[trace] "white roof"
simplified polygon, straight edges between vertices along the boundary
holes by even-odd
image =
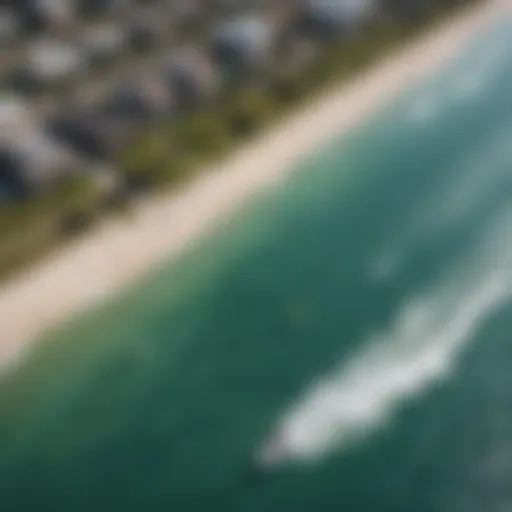
[[[243,51],[253,54],[261,54],[266,52],[271,46],[274,33],[273,26],[269,21],[262,17],[253,15],[248,16],[244,15],[221,23],[217,26],[214,36],[219,39],[238,47]]]
[[[112,23],[105,23],[103,24],[87,27],[83,34],[83,41],[86,48],[94,52],[109,53],[114,53],[122,47],[126,39],[126,34],[119,25]]]
[[[18,28],[17,20],[12,12],[4,9],[5,8],[0,8],[0,42],[7,41],[15,35]]]
[[[53,18],[59,20],[66,20],[72,17],[74,9],[75,2],[71,0],[36,0],[36,3]]]
[[[25,174],[25,178],[34,183],[41,183],[50,179],[58,173],[64,168],[71,165],[73,160],[71,154],[67,151],[54,140],[45,134],[41,129],[35,127],[31,131],[22,137],[11,142],[10,147],[19,157],[24,165]]]
[[[31,72],[34,72],[42,78],[47,79],[59,78],[82,70],[85,65],[85,58],[82,52],[76,47],[72,45],[50,40],[34,41],[28,49],[26,60],[26,64]]]
[[[0,96],[0,139],[10,139],[18,134],[28,130],[32,124],[31,112],[27,102],[13,95],[9,95],[5,96]]]

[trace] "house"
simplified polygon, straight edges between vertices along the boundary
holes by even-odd
[[[216,0],[209,5],[213,4],[213,8],[218,16],[231,15],[240,12],[242,5],[239,0]]]
[[[164,81],[172,92],[175,102],[176,108],[180,110],[186,109],[203,104],[211,99],[218,93],[220,86],[220,78],[218,72],[206,53],[194,46],[184,46],[173,51],[171,55],[165,60],[162,66],[162,73]]]
[[[31,32],[38,32],[50,30],[58,30],[66,27],[73,23],[76,14],[74,8],[74,2],[67,0],[14,0],[12,8],[21,21],[24,28]]]
[[[165,82],[156,74],[145,72],[119,78],[111,87],[100,107],[102,111],[107,117],[131,127],[141,124],[154,122],[165,118],[170,115],[173,105],[173,97]]]
[[[56,140],[44,133],[40,127],[35,125],[24,132],[23,137],[17,137],[8,141],[4,140],[0,141],[0,181],[9,186],[18,193],[32,193],[41,191],[50,187],[59,179],[77,168],[78,162],[74,155],[58,144]]]
[[[20,88],[35,91],[61,83],[76,78],[87,69],[88,64],[86,55],[79,45],[50,39],[31,40],[26,49],[24,57],[17,70],[15,82]]]
[[[266,3],[261,7],[267,18],[274,27],[276,39],[272,54],[276,57],[277,65],[287,64],[290,57],[290,53],[293,53],[293,57],[298,56],[297,47],[305,48],[306,44],[303,44],[304,36],[300,29],[301,13],[300,5],[298,0],[282,0],[279,2]]]
[[[160,9],[152,8],[154,6],[149,6],[145,8],[134,9],[130,20],[127,25],[126,29],[128,34],[128,39],[132,48],[137,51],[148,51],[153,49],[163,42],[169,33],[170,29],[170,18],[166,12],[161,12]]]
[[[394,17],[403,18],[407,20],[412,21],[420,19],[427,14],[439,3],[432,0],[379,0],[380,6],[384,14]]]
[[[88,162],[96,162],[105,160],[112,156],[126,139],[127,130],[122,123],[113,121],[105,115],[101,111],[90,106],[74,107],[64,112],[59,112],[50,117],[46,124],[47,131],[61,144]]]
[[[223,70],[230,74],[240,75],[265,66],[269,63],[276,39],[275,26],[263,16],[257,15],[239,15],[225,21],[219,22],[215,25],[210,41],[210,48],[214,59]]]
[[[205,4],[204,0],[173,0],[171,8],[173,17],[176,21],[176,23],[185,25],[190,23],[194,23],[200,20],[204,14]]]
[[[76,7],[78,18],[89,21],[102,19],[126,12],[131,8],[133,8],[133,2],[130,0],[74,0]]]
[[[301,8],[301,26],[306,35],[316,38],[322,39],[346,34],[358,30],[373,14],[376,10],[376,4],[375,0],[305,0]]]
[[[14,42],[19,35],[19,21],[12,10],[0,7],[0,44],[3,48],[8,46]]]
[[[14,96],[5,96],[0,98],[0,148],[4,148],[0,152],[0,203],[11,196],[16,194],[17,190],[15,177],[17,174],[13,170],[16,166],[16,156],[7,151],[12,140],[23,136],[27,129],[33,122],[32,113],[26,102]]]
[[[19,171],[18,173],[19,163],[15,154],[8,150],[8,147],[3,145],[0,141],[0,207],[3,204],[8,202],[16,197],[22,192],[21,187],[18,181]]]
[[[9,141],[15,138],[23,136],[24,132],[34,123],[34,116],[31,108],[28,102],[14,95],[5,95],[0,97],[0,142]]]
[[[98,63],[102,63],[114,59],[126,50],[127,35],[125,30],[118,24],[111,22],[105,22],[92,25],[86,25],[79,37],[80,45],[85,55],[85,58],[93,64]]]

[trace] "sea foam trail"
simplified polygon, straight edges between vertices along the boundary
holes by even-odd
[[[278,429],[279,438],[284,439],[289,451],[297,461],[313,460],[336,448],[340,448],[371,434],[374,430],[390,424],[393,415],[402,404],[426,393],[431,386],[447,378],[453,371],[461,351],[488,319],[512,294],[512,272],[506,263],[510,255],[510,243],[501,246],[486,246],[487,254],[480,254],[466,265],[463,272],[444,281],[426,293],[409,300],[386,331],[370,337],[362,343],[363,348],[339,368],[321,379],[306,391],[305,396],[285,415]],[[501,221],[497,224],[502,228],[487,233],[486,244],[498,242],[506,223]],[[501,252],[497,258],[495,250]]]

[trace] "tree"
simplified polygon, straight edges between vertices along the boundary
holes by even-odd
[[[192,114],[189,118],[185,118],[171,129],[171,137],[176,148],[181,157],[186,160],[191,160],[200,159],[203,157],[221,156],[229,147],[230,141],[229,133],[223,119],[218,113],[209,111]]]
[[[127,192],[130,193],[134,191],[143,190],[167,181],[166,167],[170,164],[172,158],[170,147],[165,137],[152,133],[145,135],[134,141],[118,155],[117,162],[123,174]]]

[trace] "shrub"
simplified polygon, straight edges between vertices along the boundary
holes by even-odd
[[[171,154],[169,146],[164,137],[151,134],[140,138],[132,143],[129,147],[123,149],[122,153],[117,157],[117,162],[124,176],[126,188],[130,191],[144,189],[165,181],[165,168],[171,158]]]
[[[296,73],[292,74],[284,74],[275,77],[269,87],[270,93],[276,102],[286,105],[290,105],[295,103],[305,96],[308,89],[308,82],[305,78],[302,73]]]
[[[242,91],[234,96],[228,107],[228,120],[230,128],[235,135],[246,135],[252,133],[274,116],[277,110],[276,105],[272,100],[271,94],[267,91],[262,89],[254,89],[252,90]]]
[[[90,178],[82,175],[76,175],[63,182],[51,192],[0,209],[0,273],[5,273],[33,259],[38,255],[54,245],[63,233],[75,233],[93,221],[101,202],[101,193]]]
[[[218,156],[222,154],[229,148],[230,142],[229,133],[222,117],[217,113],[209,111],[192,114],[191,116],[180,121],[171,131],[171,136],[177,151],[181,158],[185,160],[200,158],[207,156]]]

